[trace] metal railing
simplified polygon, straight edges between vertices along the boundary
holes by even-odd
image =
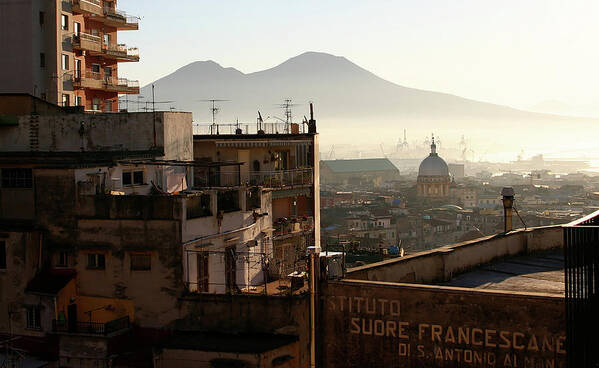
[[[272,223],[274,228],[273,235],[274,237],[285,235],[312,231],[314,228],[314,221],[313,217],[301,217],[297,218],[284,218],[278,219]]]
[[[240,133],[241,134],[257,134],[260,130],[265,134],[290,134],[292,133],[290,124],[287,124],[283,122],[266,122],[259,125],[255,123],[220,123],[216,124],[202,123],[198,123],[194,124],[194,134],[199,135],[231,135]],[[303,133],[301,125],[298,132]]]
[[[101,4],[100,0],[73,0],[73,4],[88,3],[98,6],[101,6]]]
[[[196,172],[194,176],[194,183],[196,187],[222,187],[246,185],[249,186],[261,186],[275,188],[309,185],[313,184],[313,168],[302,168],[300,169],[265,171],[250,171],[245,173],[237,171],[228,171],[217,173],[200,173]]]
[[[313,168],[301,168],[301,169],[267,171],[256,172],[252,171],[249,172],[249,185],[259,185],[273,188],[287,186],[311,185],[313,182]]]
[[[118,20],[122,20],[124,23],[129,24],[138,24],[139,19],[136,17],[128,15],[126,12],[114,8],[106,7],[105,6],[104,11],[105,16],[113,18],[117,18]]]
[[[89,322],[78,321],[74,323],[70,323],[66,320],[61,321],[57,320],[53,320],[52,324],[54,332],[71,333],[76,333],[100,335],[107,335],[126,329],[130,328],[130,320],[128,315],[108,322],[103,323],[97,322]]]
[[[101,37],[94,35],[86,33],[81,32],[78,34],[74,34],[73,37],[74,42],[80,42],[80,40],[86,40],[94,42],[101,43]]]
[[[594,340],[596,332],[599,327],[599,318],[596,313],[599,308],[599,225],[599,211],[564,226],[565,297],[566,311],[566,344],[567,362],[569,367],[599,367],[599,351]]]
[[[110,43],[103,45],[103,50],[106,54],[115,56],[120,57],[127,57],[131,59],[139,59],[139,52],[138,48],[129,48],[124,44],[114,44]]]
[[[100,72],[86,71],[84,75],[85,75],[85,78],[96,80],[102,80],[102,77]]]

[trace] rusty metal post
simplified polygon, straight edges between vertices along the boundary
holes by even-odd
[[[514,197],[514,191],[512,187],[504,187],[501,192],[504,210],[504,231],[507,232],[511,231],[513,227],[512,222],[512,216]]]
[[[317,287],[320,276],[319,268],[320,248],[321,247],[311,246],[308,249],[310,266],[309,271],[310,309],[310,368],[316,368],[316,310],[318,294]]]

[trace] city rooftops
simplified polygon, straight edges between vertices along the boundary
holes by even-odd
[[[391,171],[399,173],[399,169],[389,160],[386,158],[373,158],[369,159],[358,159],[336,160],[324,160],[320,162],[324,166],[326,165],[329,169],[335,173],[347,173],[370,172]]]

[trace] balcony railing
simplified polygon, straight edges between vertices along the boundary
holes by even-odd
[[[139,50],[136,48],[129,48],[124,44],[103,44],[103,53],[107,56],[118,58],[123,60],[134,61],[139,61]]]
[[[104,15],[101,5],[100,0],[72,0],[72,6],[73,12],[78,13],[88,13],[101,16]]]
[[[80,33],[76,35],[73,35],[73,47],[79,49],[93,51],[97,52],[101,52],[102,46],[101,37],[85,33]]]
[[[292,187],[296,186],[311,185],[313,182],[313,168],[303,168],[301,169],[266,171],[251,171],[247,172],[229,171],[217,173],[206,173],[196,172],[194,176],[194,183],[196,187],[222,187],[246,185],[253,186],[261,186],[273,188]]]
[[[313,217],[303,216],[305,217],[289,218],[284,218],[276,219],[273,223],[274,230],[273,232],[273,236],[280,236],[298,233],[308,231],[312,231],[314,227],[314,221]]]
[[[75,323],[71,323],[67,320],[61,321],[57,320],[53,320],[53,331],[63,333],[86,334],[102,335],[104,336],[123,330],[130,328],[130,320],[128,315],[105,323],[95,322],[88,322],[78,321]]]
[[[135,80],[129,80],[125,78],[120,78],[105,76],[104,81],[107,90],[116,91],[120,93],[139,93],[139,81]]]
[[[194,134],[201,135],[219,135],[248,134],[258,134],[258,132],[266,134],[296,134],[292,129],[292,125],[282,122],[264,122],[259,125],[255,123],[228,123],[210,124],[202,123],[194,124]],[[307,128],[303,127],[298,127],[298,133],[305,133]]]
[[[105,20],[107,23],[111,23],[117,26],[122,26],[133,29],[138,29],[138,17],[130,16],[126,12],[113,8],[109,7],[105,7],[104,10]]]

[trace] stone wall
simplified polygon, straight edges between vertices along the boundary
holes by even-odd
[[[549,226],[536,228],[516,230],[507,234],[500,234],[437,248],[433,250],[420,252],[400,258],[396,258],[349,269],[346,275],[347,279],[355,279],[375,281],[398,282],[431,283],[447,281],[457,274],[482,264],[504,257],[561,247],[563,242],[562,226]]]
[[[320,348],[321,366],[333,367],[565,367],[565,306],[563,298],[541,294],[489,291],[473,289],[348,280],[344,281],[331,281],[324,285],[321,296],[320,335]]]

